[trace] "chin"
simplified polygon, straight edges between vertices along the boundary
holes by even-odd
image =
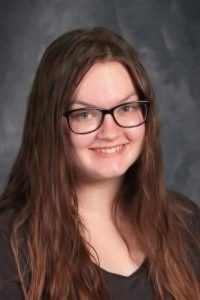
[[[78,170],[77,174],[79,178],[80,181],[84,182],[90,182],[106,180],[115,179],[119,178],[124,176],[127,171],[131,166],[133,163],[132,161],[127,163],[123,162],[123,164],[111,164],[107,163],[107,164],[90,165],[86,167],[87,166],[80,166],[77,168]]]
[[[125,170],[116,172],[116,171],[111,172],[107,172],[110,170],[107,170],[104,172],[94,174],[93,173],[90,177],[97,180],[106,180],[119,178],[124,176],[127,170],[127,169]]]

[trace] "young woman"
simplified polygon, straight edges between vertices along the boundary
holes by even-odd
[[[69,32],[61,36],[48,47],[41,61],[30,93],[21,146],[1,199],[0,236],[0,299],[13,300],[25,299],[30,300],[48,299],[53,300],[75,299],[100,300],[104,299],[121,300],[147,300],[162,299],[183,300],[200,299],[200,251],[199,244],[200,222],[200,211],[196,204],[177,193],[167,190],[164,178],[159,135],[159,127],[155,109],[154,94],[145,71],[131,45],[120,36],[105,28],[97,27],[89,30],[82,29]]]

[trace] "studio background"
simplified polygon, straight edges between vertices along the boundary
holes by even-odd
[[[66,31],[80,27],[106,26],[123,35],[136,48],[153,84],[156,93],[157,105],[161,126],[162,144],[165,168],[165,175],[168,187],[184,194],[200,205],[200,90],[200,0],[194,0],[147,0],[108,0],[77,0],[71,1],[67,0],[31,1],[13,1],[0,1],[0,64],[1,68],[0,77],[0,191],[2,191],[11,167],[17,154],[21,140],[22,131],[26,108],[27,98],[37,66],[46,47],[57,37]]]

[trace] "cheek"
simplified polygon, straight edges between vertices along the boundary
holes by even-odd
[[[127,134],[126,134],[128,139],[133,142],[143,142],[145,135],[145,125],[141,125],[141,126],[133,128],[131,128],[127,130]]]
[[[78,135],[78,134],[71,133],[70,136],[70,140],[71,138],[72,145],[75,151],[79,149],[87,148],[91,147],[90,146],[93,142],[95,138],[95,133],[86,134],[82,135]]]

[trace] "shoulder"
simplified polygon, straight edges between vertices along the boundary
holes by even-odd
[[[171,198],[172,199],[181,205],[182,205],[187,208],[192,209],[193,211],[197,209],[200,209],[197,203],[193,201],[193,200],[182,194],[176,191],[169,189],[167,190],[168,194]]]
[[[181,212],[183,217],[188,225],[192,231],[199,231],[200,234],[200,208],[198,204],[189,198],[182,194],[178,192],[170,190],[168,190],[168,195],[171,207],[173,207],[173,210],[179,212]]]
[[[9,211],[1,212],[0,215],[0,232],[6,234],[10,234],[12,226],[15,216],[15,211],[13,210],[7,210]]]
[[[10,237],[12,226],[14,220],[15,214],[13,210],[11,210],[0,214],[0,246],[1,244],[0,251],[0,299],[22,299],[22,292],[20,286],[20,282],[18,276],[18,274],[14,257],[10,243]]]
[[[0,269],[1,267],[0,277],[1,285],[5,278],[5,280],[16,275],[16,272],[12,272],[14,271],[14,256],[13,256],[11,247],[10,242],[10,236],[13,222],[14,218],[14,214],[12,210],[8,212],[2,213],[0,215],[0,245],[1,243],[0,252]]]
[[[187,250],[188,255],[192,265],[198,278],[200,278],[200,209],[197,203],[185,196],[177,192],[173,191],[169,191],[169,197],[173,213],[180,220],[181,215],[181,223],[183,231],[181,237],[182,237],[182,241]]]

